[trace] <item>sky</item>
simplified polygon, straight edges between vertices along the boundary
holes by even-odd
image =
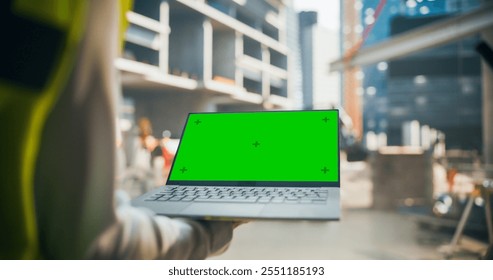
[[[339,30],[339,0],[294,0],[294,7],[296,11],[318,11],[318,16],[319,24],[329,29],[334,30]]]

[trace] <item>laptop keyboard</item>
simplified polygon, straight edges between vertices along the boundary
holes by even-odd
[[[325,203],[328,197],[328,190],[317,188],[297,188],[285,187],[281,188],[269,187],[222,187],[200,186],[195,187],[189,186],[167,186],[161,191],[150,196],[145,199],[147,201],[163,201],[186,202],[214,202],[237,203]]]

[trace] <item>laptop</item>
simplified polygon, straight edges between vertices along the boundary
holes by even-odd
[[[339,114],[337,110],[314,110],[310,111],[274,111],[221,113],[190,113],[187,119],[173,164],[165,186],[153,190],[133,200],[132,205],[139,207],[146,207],[158,214],[173,217],[188,217],[198,219],[227,220],[256,219],[339,220],[340,216],[340,169],[339,146]]]

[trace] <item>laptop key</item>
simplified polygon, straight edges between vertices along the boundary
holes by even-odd
[[[271,202],[274,203],[282,203],[284,200],[284,198],[282,197],[274,197]]]
[[[299,198],[294,196],[287,196],[289,197],[285,197],[285,202],[288,203],[297,203],[299,200]]]
[[[256,202],[259,198],[256,196],[249,196],[249,197],[244,200],[247,200],[249,202]]]
[[[184,197],[181,201],[185,202],[189,202],[194,200],[196,197],[197,196],[188,196]]]
[[[260,203],[269,203],[271,199],[271,197],[262,197],[260,198],[259,198],[257,202]]]

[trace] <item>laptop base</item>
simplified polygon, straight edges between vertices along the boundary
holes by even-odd
[[[139,207],[144,207],[150,209],[159,215],[165,215],[171,217],[185,217],[197,219],[214,220],[233,220],[256,219],[279,219],[312,220],[340,220],[340,209],[339,205],[340,193],[340,189],[336,187],[322,188],[327,190],[328,195],[327,199],[323,203],[313,204],[295,203],[291,202],[275,203],[240,203],[218,202],[202,202],[149,201],[145,199],[164,190],[163,186],[132,201],[132,205]]]

